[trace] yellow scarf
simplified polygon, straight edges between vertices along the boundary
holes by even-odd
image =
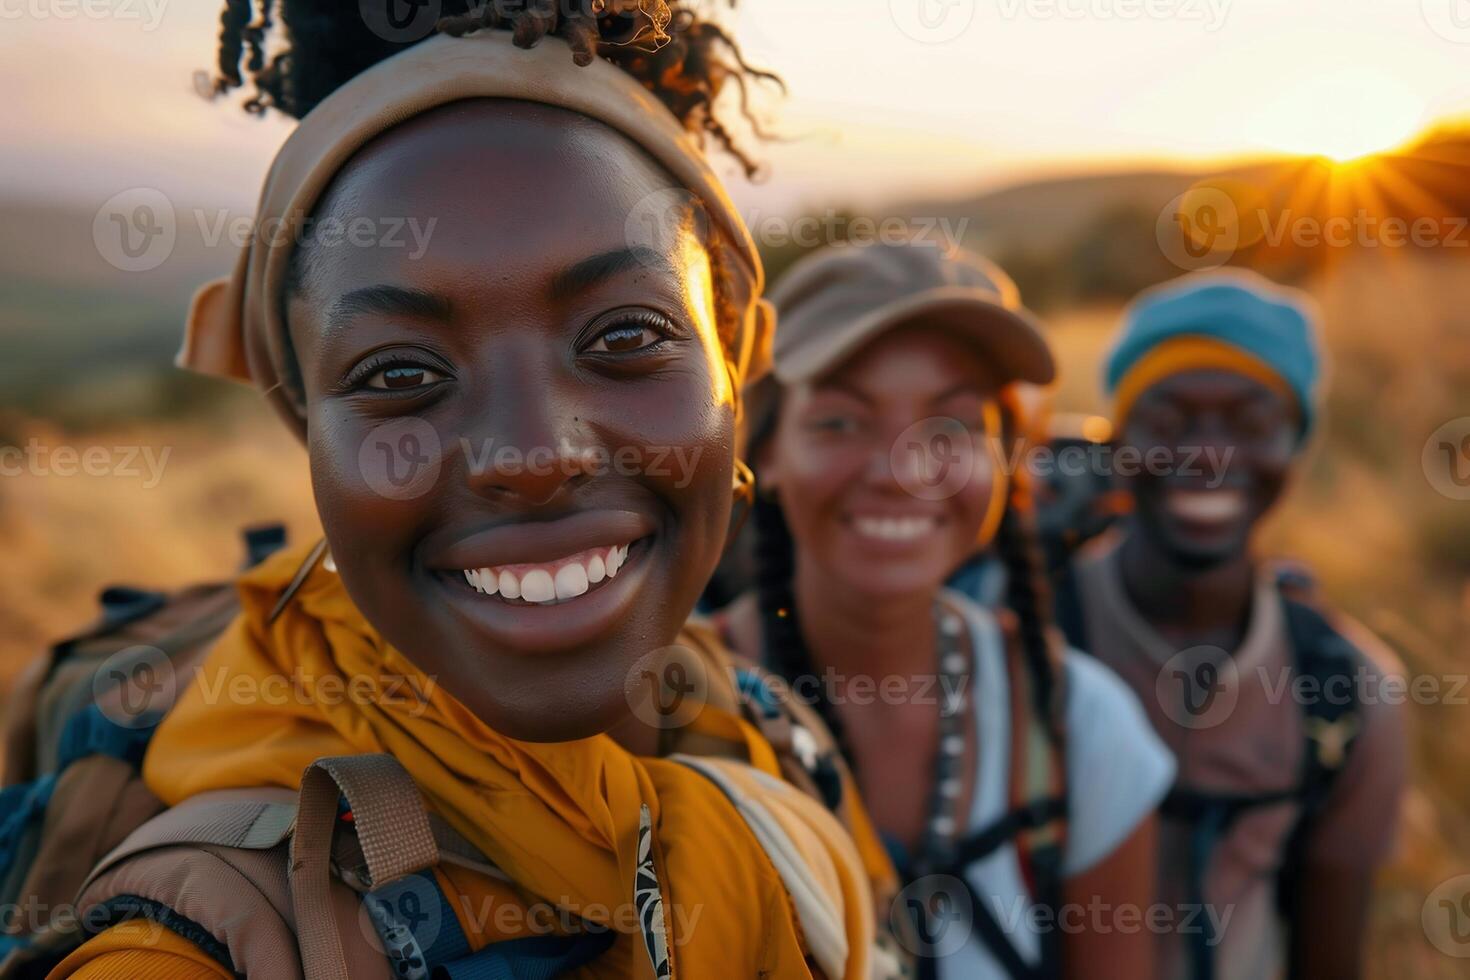
[[[568,743],[526,743],[492,731],[382,639],[355,607],[335,574],[317,565],[274,622],[268,616],[306,556],[299,550],[275,556],[240,580],[243,613],[220,640],[154,736],[143,767],[147,786],[170,805],[206,790],[270,785],[297,788],[305,766],[324,755],[389,752],[409,771],[429,804],[528,893],[590,920],[627,931],[633,898],[640,813],[649,807],[673,977],[749,976],[778,964],[780,977],[809,975],[802,929],[770,858],[721,791],[709,778],[676,761],[634,756],[605,735]],[[770,791],[760,801],[785,824],[801,827],[802,856],[847,925],[849,947],[843,977],[866,977],[872,933],[871,908],[862,859],[838,822],[822,808]],[[703,740],[718,739],[756,771],[780,776],[772,748],[740,717],[711,703],[690,726]],[[617,976],[653,977],[649,958],[641,954],[615,958],[633,969]],[[741,780],[749,791],[760,792],[761,778]]]

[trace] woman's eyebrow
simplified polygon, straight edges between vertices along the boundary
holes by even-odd
[[[653,267],[673,273],[672,267],[666,258],[654,250],[644,246],[632,246],[627,248],[611,250],[582,260],[558,273],[552,278],[549,288],[550,298],[554,301],[567,300],[609,278],[632,269]]]
[[[959,382],[940,392],[931,399],[931,404],[937,405],[957,396],[966,395],[974,395],[981,398],[985,397],[984,393],[974,381],[966,380]]]
[[[817,386],[817,390],[839,393],[869,406],[873,404],[874,400],[869,394],[857,387],[841,379],[832,379]]]
[[[442,296],[422,290],[385,284],[381,284],[353,290],[343,295],[334,302],[328,314],[327,326],[334,329],[344,326],[356,317],[366,314],[384,316],[410,316],[448,322],[451,315],[450,302]]]

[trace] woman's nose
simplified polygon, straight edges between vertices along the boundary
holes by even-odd
[[[479,427],[477,439],[465,439],[463,447],[466,478],[471,489],[480,495],[528,506],[545,505],[585,481],[599,469],[600,454],[593,435],[564,396],[550,397],[548,384],[524,383],[511,388],[501,388],[502,395]],[[508,396],[514,390],[519,397]]]

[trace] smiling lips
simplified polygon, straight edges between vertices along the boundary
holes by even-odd
[[[467,569],[462,571],[470,586],[482,594],[537,604],[549,604],[577,598],[599,584],[616,576],[628,557],[630,542],[620,545],[587,549],[550,562]]]

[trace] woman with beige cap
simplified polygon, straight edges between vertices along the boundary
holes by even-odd
[[[1016,383],[1048,384],[1055,374],[1049,346],[1003,271],[977,257],[912,243],[832,247],[800,261],[770,294],[780,316],[765,415],[751,414],[751,456],[758,475],[757,532],[758,587],[717,618],[733,646],[783,675],[794,697],[817,708],[844,748],[873,817],[908,885],[894,914],[916,913],[924,971],[943,977],[1150,977],[1152,938],[1141,924],[1153,898],[1153,811],[1169,786],[1174,766],[1129,690],[1097,663],[1061,650],[1031,553],[1030,496],[1011,435],[1020,431]],[[1003,558],[1007,600],[992,612],[943,585],[968,557],[989,546]]]
[[[749,484],[731,455],[742,385],[764,370],[770,326],[754,244],[700,150],[703,135],[729,142],[711,107],[724,83],[746,71],[721,31],[676,0],[586,0],[490,5],[451,3],[429,39],[397,37],[412,25],[365,20],[372,4],[287,0],[252,24],[250,2],[225,5],[220,89],[238,84],[245,49],[259,90],[252,103],[300,117],[264,182],[255,235],[232,277],[202,289],[191,308],[184,365],[255,384],[306,446],[325,542],[275,556],[240,580],[243,611],[159,726],[142,765],[148,789],[170,808],[135,832],[93,874],[78,905],[88,940],[51,972],[52,977],[107,978],[533,976],[863,978],[892,975],[898,965],[877,951],[873,891],[891,874],[853,793],[804,792],[791,719],[766,701],[750,708],[761,679],[733,671],[721,648],[683,624],[721,551],[734,501]],[[421,253],[373,236],[412,219],[430,232]],[[267,697],[282,679],[303,677],[309,696]],[[266,60],[275,9],[290,45]]]

